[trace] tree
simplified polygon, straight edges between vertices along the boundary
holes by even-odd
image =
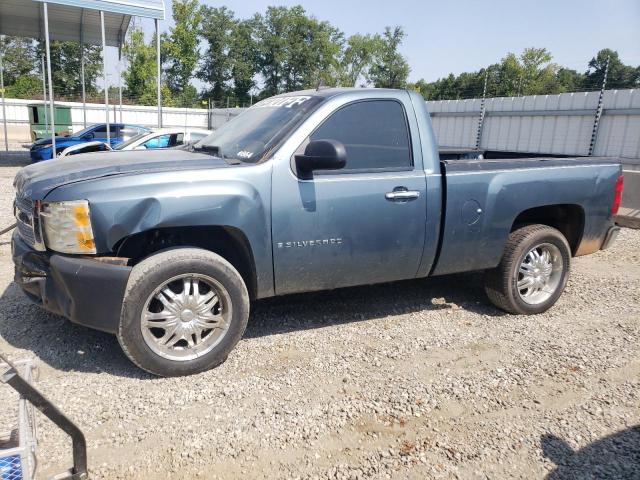
[[[523,78],[522,83],[522,94],[527,95],[555,93],[553,86],[556,73],[558,69],[557,65],[551,63],[552,56],[548,50],[544,48],[526,48],[520,57]]]
[[[560,67],[556,74],[556,89],[558,93],[571,92],[579,91],[585,84],[586,80],[586,76],[574,70]]]
[[[378,35],[364,35],[357,34],[350,36],[347,40],[346,45],[339,63],[338,74],[338,80],[341,85],[351,87],[357,86],[358,81],[363,80],[365,84],[370,82],[369,72],[374,58],[378,55],[382,47],[382,38]]]
[[[229,59],[231,70],[231,76],[233,80],[233,94],[237,102],[248,104],[251,90],[256,86],[255,77],[258,68],[257,47],[256,43],[252,35],[253,27],[251,21],[242,21],[235,24],[231,44],[229,50]]]
[[[123,46],[123,55],[127,64],[127,69],[123,74],[127,95],[134,98],[141,97],[156,75],[156,63],[155,52],[152,46],[146,44],[143,30],[136,28],[129,31],[128,37]]]
[[[258,69],[265,81],[264,95],[269,95],[317,86],[320,80],[328,80],[337,68],[337,59],[343,45],[343,34],[328,23],[307,15],[303,7],[298,5],[290,8],[284,7],[269,7],[265,15],[256,14],[253,21],[258,54]]]
[[[208,7],[204,6],[200,35],[207,42],[207,49],[203,57],[203,61],[198,73],[198,77],[209,85],[209,90],[204,96],[220,102],[227,93],[228,83],[232,76],[233,63],[230,55],[238,22],[235,17],[234,12],[225,7]]]
[[[75,97],[79,95],[82,89],[81,68],[81,51],[80,44],[75,42],[52,41],[50,45],[52,78],[55,92],[58,96]],[[85,85],[85,90],[92,93],[97,91],[96,80],[102,73],[102,58],[101,47],[90,45],[84,45],[83,53],[84,57]],[[44,42],[40,41],[36,50],[38,59],[45,54],[45,47]]]
[[[11,98],[35,98],[39,97],[42,98],[43,92],[43,88],[42,79],[36,75],[27,74],[18,77],[12,84],[7,87],[7,96]]]
[[[397,25],[394,29],[386,27],[381,43],[369,72],[371,79],[376,87],[385,88],[405,88],[408,76],[410,72],[410,68],[406,59],[398,50],[405,36],[403,29]]]
[[[127,69],[123,74],[127,97],[144,105],[155,105],[157,101],[157,74],[156,45],[155,34],[148,45],[145,41],[144,33],[141,29],[137,28],[130,31],[128,37],[123,46],[123,54],[127,62]],[[170,106],[174,104],[172,93],[166,84],[161,84],[161,95],[163,105]]]
[[[36,64],[36,58],[34,45],[31,40],[19,37],[10,37],[0,37],[0,53],[3,57],[3,73],[5,85],[13,85],[20,77],[32,73]]]
[[[166,73],[167,84],[173,95],[179,99],[178,103],[185,104],[193,103],[193,89],[190,82],[199,59],[198,36],[202,15],[202,8],[197,0],[173,0],[173,12],[174,26],[170,29],[169,34],[162,34],[162,45],[163,55],[168,66]]]
[[[640,84],[640,67],[636,68],[623,64],[619,57],[618,52],[607,48],[599,51],[588,63],[588,69],[586,73],[586,82],[589,88],[600,88],[603,80],[607,59],[609,59],[609,70],[607,84],[607,88],[637,88]]]

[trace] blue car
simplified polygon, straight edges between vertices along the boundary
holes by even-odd
[[[101,140],[107,143],[107,128],[106,124],[96,124],[77,132],[70,136],[56,136],[56,156],[60,154],[64,149],[70,146],[90,141]],[[112,148],[136,135],[149,132],[148,128],[136,125],[120,124],[109,124],[110,139],[109,143]],[[47,137],[34,142],[30,150],[31,162],[37,162],[53,158],[51,138]]]

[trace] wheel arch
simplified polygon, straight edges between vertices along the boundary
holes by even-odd
[[[256,299],[258,290],[256,266],[251,245],[245,233],[236,227],[220,225],[212,226],[174,227],[165,227],[155,228],[129,235],[120,240],[114,247],[114,251],[117,256],[128,258],[130,265],[134,265],[153,254],[166,249],[177,247],[190,247],[201,248],[217,254],[229,261],[240,274],[245,283],[251,299]]]
[[[575,256],[582,240],[585,226],[585,212],[583,207],[577,204],[553,204],[530,208],[519,213],[514,220],[511,227],[510,232],[527,225],[534,224],[540,224],[552,227],[560,231],[564,236],[569,244],[573,256]]]

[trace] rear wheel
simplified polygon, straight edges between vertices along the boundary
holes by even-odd
[[[544,312],[553,306],[562,293],[567,283],[570,266],[571,252],[566,239],[557,229],[543,225],[529,225],[511,232],[501,262],[496,268],[485,272],[485,290],[489,298],[497,307],[514,314],[536,314]]]
[[[188,375],[210,369],[222,363],[240,339],[246,327],[249,311],[249,299],[246,287],[240,275],[230,263],[220,256],[206,250],[191,248],[179,248],[158,253],[144,260],[134,267],[127,285],[118,334],[118,339],[124,351],[131,360],[142,369],[159,376],[171,376]]]

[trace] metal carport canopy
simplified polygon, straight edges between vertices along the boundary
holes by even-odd
[[[132,16],[136,16],[153,19],[155,24],[156,38],[158,114],[158,127],[162,125],[160,80],[161,76],[159,20],[164,20],[165,16],[164,0],[0,0],[0,34],[45,40],[47,64],[47,72],[50,96],[52,153],[56,155],[53,89],[50,56],[50,40],[77,41],[82,45],[89,44],[103,45],[103,66],[104,84],[107,85],[106,57],[104,51],[107,46],[121,47]],[[106,129],[108,142],[110,134],[109,129],[108,88],[104,88]],[[2,101],[5,147],[8,151],[8,142],[6,130],[6,116],[4,112],[4,88],[0,88],[2,92]],[[85,105],[84,66],[82,61],[81,68],[83,106]],[[0,87],[2,87],[2,64],[0,60]],[[44,87],[44,100],[46,104],[46,87]],[[85,59],[81,49],[81,60]]]
[[[161,20],[165,18],[164,0],[125,0],[121,1],[111,0],[1,0],[0,5],[0,34],[25,37],[45,39],[42,3],[49,3],[49,32],[51,40],[72,41],[98,45],[102,43],[100,16],[100,11],[104,11],[105,21],[105,39],[108,46],[118,47],[122,44],[132,16],[136,16]]]

